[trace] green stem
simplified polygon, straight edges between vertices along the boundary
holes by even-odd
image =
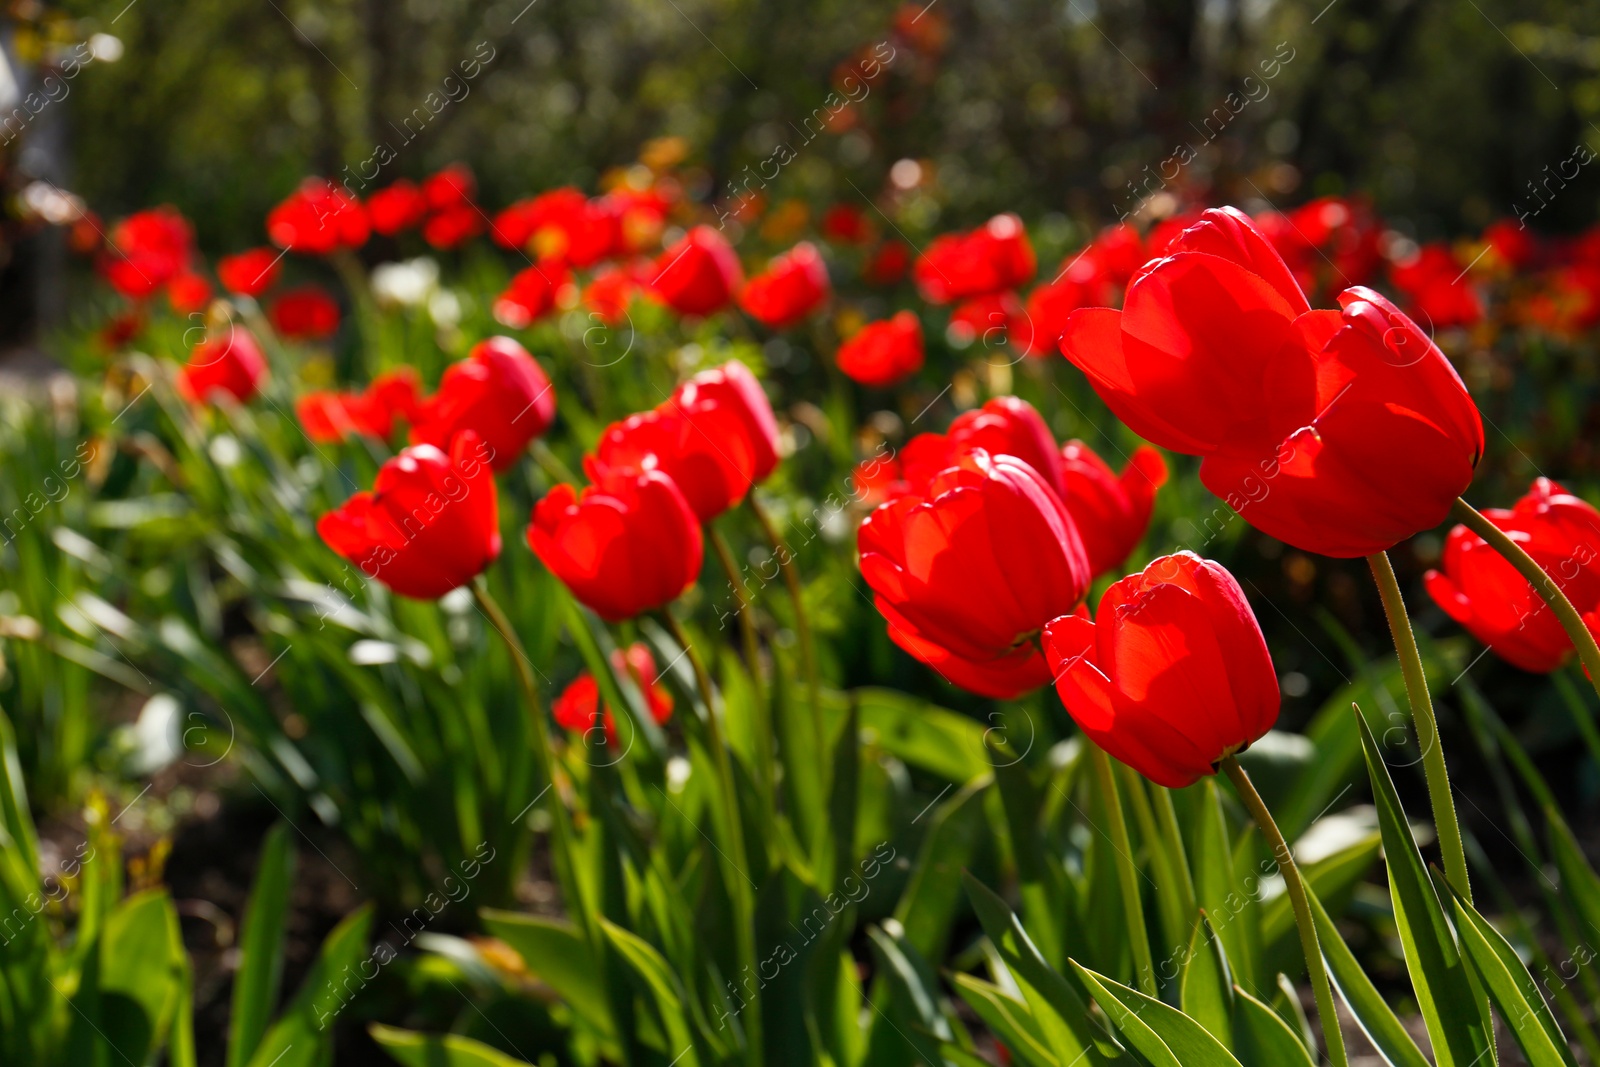
[[[1572,642],[1589,676],[1591,683],[1600,694],[1600,649],[1579,613],[1554,580],[1510,537],[1462,499],[1458,498],[1452,506],[1451,515],[1490,545],[1522,575],[1551,609]]]
[[[1229,754],[1220,761],[1220,766],[1232,782],[1240,798],[1249,810],[1271,849],[1280,869],[1291,901],[1315,997],[1328,1054],[1335,1067],[1348,1067],[1348,1061],[1332,993],[1304,883],[1291,851],[1264,802],[1235,755]]]
[[[564,483],[571,484],[576,488],[582,484],[583,479],[562,461],[541,438],[531,443],[531,452],[537,464],[554,483]]]
[[[704,739],[715,768],[725,819],[727,852],[718,851],[725,864],[724,878],[730,897],[738,913],[734,919],[734,933],[740,964],[753,975],[759,974],[754,934],[754,884],[748,872],[749,866],[735,781],[728,749],[724,743],[711,679],[697,651],[682,626],[667,606],[660,613],[673,637],[683,648],[692,668],[706,710]],[[748,1056],[753,1067],[759,1067],[762,1057],[760,996],[751,997],[744,1014]]]
[[[754,731],[761,767],[757,776],[768,810],[772,808],[772,785],[771,774],[774,761],[774,746],[770,713],[760,657],[760,649],[753,607],[748,590],[726,541],[715,528],[708,524],[705,528],[706,538],[725,573],[736,598],[744,654],[756,699],[757,711]]]
[[[1138,873],[1134,864],[1130,839],[1113,770],[1110,756],[1086,736],[1083,741],[1088,750],[1099,790],[1106,810],[1118,878],[1120,885],[1139,990],[1153,998],[1159,996],[1138,881]]]
[[[1170,790],[1155,783],[1149,783],[1154,799],[1154,807],[1161,833],[1174,859],[1178,872],[1178,891],[1183,902],[1188,920],[1192,925],[1198,909],[1197,893],[1187,858],[1186,851]]]
[[[1421,751],[1427,787],[1447,878],[1470,904],[1472,898],[1464,847],[1424,667],[1395,573],[1386,553],[1381,551],[1367,557],[1385,612],[1398,657]]]
[[[568,812],[557,781],[555,762],[545,713],[526,653],[509,619],[489,591],[486,579],[481,575],[473,582],[473,590],[479,606],[507,647],[522,694],[537,764],[548,788],[554,795],[549,806],[552,813],[551,831],[553,864],[572,920],[587,936],[589,927],[586,902],[582,896],[573,855],[573,835]]]
[[[748,503],[778,559],[792,605],[803,665],[807,679],[808,698],[811,712],[814,751],[821,754],[827,751],[819,681],[813,637],[804,603],[800,576],[792,555],[771,518],[752,490],[748,498]]]

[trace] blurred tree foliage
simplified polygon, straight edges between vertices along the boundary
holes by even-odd
[[[1165,167],[1169,190],[1288,205],[1327,191],[1367,191],[1385,214],[1431,237],[1512,214],[1537,182],[1584,138],[1600,149],[1600,4],[1534,0],[938,0],[929,7],[817,0],[271,0],[86,0],[65,5],[85,32],[114,32],[127,46],[119,63],[95,65],[73,84],[76,187],[108,215],[166,200],[193,215],[209,248],[260,242],[262,213],[306,173],[351,174],[384,143],[396,151],[370,188],[460,159],[476,168],[487,205],[565,182],[593,187],[605,168],[631,161],[644,141],[667,133],[685,138],[702,169],[689,192],[709,199],[788,141],[797,151],[769,193],[859,200],[880,190],[893,161],[908,156],[931,162],[938,184],[916,224],[951,227],[998,209],[1108,221],[1129,208]],[[804,147],[800,133],[853,59],[883,41],[895,50],[892,67],[838,126]],[[1600,192],[1600,168],[1590,168],[1538,215],[1537,227],[1564,231],[1593,221]],[[410,115],[430,115],[412,141],[400,136]],[[475,78],[463,79],[463,64],[487,57]],[[1170,163],[1182,145],[1195,149],[1192,162]],[[436,116],[425,109],[430,98],[450,98]]]

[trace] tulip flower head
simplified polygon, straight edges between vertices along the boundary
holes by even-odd
[[[178,385],[180,392],[193,402],[202,403],[218,392],[227,394],[239,403],[246,403],[254,397],[266,380],[268,373],[266,360],[252,334],[244,328],[231,323],[191,348],[190,359],[179,372]]]
[[[268,316],[280,336],[293,340],[317,340],[329,337],[337,332],[341,318],[339,306],[325,290],[315,285],[305,285],[285,292],[274,300],[268,310]]]
[[[547,431],[557,412],[553,386],[540,366],[521,344],[507,337],[493,337],[475,344],[468,357],[446,369],[437,392],[419,404],[411,434],[412,441],[447,447],[455,435],[471,429],[489,449],[492,464],[497,472],[514,465],[530,442]]]
[[[1002,214],[969,233],[945,235],[935,239],[916,263],[913,274],[920,293],[929,303],[942,304],[1018,288],[1032,278],[1037,267],[1036,257],[1021,220],[1016,215]]]
[[[281,253],[263,247],[252,249],[233,255],[220,257],[217,264],[217,274],[224,288],[232,293],[258,298],[277,281]]]
[[[1424,580],[1428,593],[1450,617],[1512,665],[1538,674],[1554,671],[1573,656],[1573,644],[1550,608],[1508,561],[1469,528],[1458,525],[1448,533],[1440,569],[1427,571]],[[1507,532],[1560,587],[1594,632],[1600,632],[1600,511],[1547,478],[1539,478],[1512,509],[1486,509],[1483,515],[1497,527]]]
[[[1135,449],[1121,475],[1115,474],[1105,461],[1081,441],[1071,440],[1062,448],[1063,499],[1078,528],[1094,575],[1116,572],[1143,538],[1150,522],[1157,490],[1166,482],[1169,473],[1160,452],[1145,445]]]
[[[188,221],[172,207],[158,207],[130,215],[113,227],[97,262],[97,268],[116,291],[129,299],[142,299],[151,295],[188,270],[193,253],[193,231]]]
[[[923,334],[919,318],[907,309],[889,319],[867,324],[840,346],[835,357],[839,369],[853,380],[865,386],[884,388],[895,384],[920,369],[924,358]]]
[[[677,485],[666,474],[651,470],[632,476],[612,475],[580,492],[565,484],[557,485],[536,505],[528,532],[529,545],[542,562],[568,587],[576,598],[609,622],[620,621],[663,606],[680,595],[697,579],[703,557],[703,539],[699,523]]]
[[[737,255],[719,231],[706,224],[694,228],[677,244],[663,252],[658,259],[651,289],[655,296],[681,315],[707,316],[728,306],[743,285],[743,274]]]
[[[489,566],[501,551],[496,488],[484,444],[471,430],[456,435],[446,452],[428,443],[407,448],[381,466],[372,491],[360,492],[318,521],[318,532],[331,549],[398,594],[415,599],[435,599],[471,580]]]
[[[861,571],[895,643],[955,684],[986,696],[1012,697],[1047,683],[1052,675],[1036,643],[1046,622],[1078,609],[1092,578],[1076,528],[1060,499],[1035,470],[1017,458],[970,448],[931,480],[924,493],[901,496],[873,510],[857,532]]]
[[[1221,757],[1236,753],[1266,733],[1277,719],[1280,699],[1277,677],[1260,628],[1236,580],[1220,564],[1183,552],[1155,560],[1143,571],[1113,584],[1103,596],[1092,621],[1080,615],[1064,615],[1045,627],[1043,644],[1058,692],[1069,713],[1091,740],[1153,781],[1171,788],[1183,787],[1213,772]]]
[[[360,435],[386,440],[392,435],[396,418],[412,419],[419,401],[417,378],[413,370],[403,368],[379,376],[362,392],[317,391],[304,395],[296,402],[296,414],[308,438],[315,443],[334,443]]]
[[[271,210],[267,218],[267,234],[275,245],[305,255],[328,255],[342,249],[352,249],[365,244],[370,232],[370,222],[360,203],[332,183],[320,178],[307,178],[296,191]]]
[[[825,263],[816,247],[808,242],[802,242],[787,252],[774,258],[766,270],[748,281],[740,297],[741,308],[771,330],[783,329],[798,323],[827,300],[832,290]]]
[[[416,184],[406,179],[401,179],[375,192],[367,199],[365,207],[373,230],[383,236],[393,236],[420,225],[429,210],[428,199]]]
[[[1286,264],[1247,216],[1232,208],[1209,210],[1174,242],[1167,257],[1146,265],[1130,285],[1122,311],[1100,308],[1075,311],[1060,346],[1115,414],[1142,436],[1163,447],[1203,457],[1200,480],[1261,531],[1307,551],[1338,557],[1367,556],[1443,521],[1456,497],[1468,486],[1484,445],[1481,419],[1457,373],[1427,335],[1381,295],[1357,286],[1340,293],[1341,311],[1313,311]]]
[[[598,685],[593,675],[584,671],[556,699],[550,708],[557,724],[568,730],[587,732],[595,728],[598,718],[608,745],[618,745],[618,734],[614,713],[609,705],[602,705]],[[659,674],[648,644],[636,642],[625,649],[615,649],[610,656],[612,666],[619,672],[626,672],[644,695],[651,717],[657,725],[664,725],[669,721],[674,708],[674,699],[666,686],[659,684]]]

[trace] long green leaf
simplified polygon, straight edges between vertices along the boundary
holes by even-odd
[[[1227,1048],[1233,1043],[1234,987],[1225,950],[1203,911],[1200,920],[1195,926],[1180,974],[1180,1004],[1184,1013],[1198,1022]]]
[[[1412,985],[1431,1038],[1438,1067],[1480,1067],[1491,1054],[1492,1034],[1484,1014],[1488,1006],[1479,999],[1436,891],[1416,845],[1386,764],[1366,723],[1358,714],[1357,719],[1380,823],[1396,920]]]
[[[1198,1022],[1173,1007],[1086,969],[1074,961],[1072,966],[1117,1029],[1135,1049],[1157,1067],[1242,1067],[1229,1051]]]
[[[475,1040],[455,1035],[426,1035],[374,1023],[369,1029],[371,1036],[397,1061],[407,1067],[526,1067],[526,1061],[513,1058]]]
[[[1428,1061],[1360,965],[1315,893],[1308,890],[1308,897],[1318,935],[1318,939],[1332,979],[1362,1030],[1381,1055],[1395,1067],[1429,1067]]]
[[[489,932],[509,945],[521,956],[529,972],[555,990],[582,1019],[606,1037],[614,1037],[607,994],[589,943],[573,926],[565,921],[492,909],[483,909],[479,914]]]
[[[1233,1022],[1234,1040],[1230,1047],[1245,1067],[1316,1067],[1311,1053],[1293,1029],[1269,1006],[1242,989],[1235,987]]]
[[[283,968],[284,934],[295,854],[289,825],[281,822],[271,828],[265,838],[255,882],[245,911],[240,944],[240,961],[232,996],[232,1014],[226,1060],[228,1067],[243,1067],[248,1064],[267,1029],[279,990]]]

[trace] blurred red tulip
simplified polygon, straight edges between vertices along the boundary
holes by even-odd
[[[398,594],[415,599],[435,599],[468,582],[490,565],[501,551],[496,488],[483,444],[470,431],[456,436],[448,454],[429,444],[408,447],[382,465],[371,491],[358,492],[336,510],[325,515],[318,521],[318,532],[331,549]]]
[[[1235,578],[1220,565],[1184,551],[1152,562],[1144,571],[1113,584],[1102,597],[1093,622],[1072,614],[1052,621],[1045,629],[1044,644],[1060,698],[1084,733],[1113,756],[1160,785],[1178,789],[1210,774],[1221,757],[1241,751],[1271,729],[1280,710],[1279,684],[1259,625]]]
[[[367,200],[365,206],[373,231],[385,236],[394,236],[419,225],[427,214],[429,206],[428,199],[416,184],[406,179],[401,179],[375,192]]]
[[[530,252],[542,261],[562,262],[576,268],[588,267],[617,252],[623,243],[619,210],[613,201],[607,199],[591,200],[576,188],[567,187],[549,191],[533,198],[515,203],[496,215],[491,234],[494,240],[503,247]]]
[[[698,577],[704,551],[700,526],[682,493],[669,477],[657,471],[647,471],[634,477],[616,476],[578,492],[566,484],[557,485],[535,507],[528,533],[529,544],[537,556],[571,591],[576,598],[607,621],[616,622],[663,606],[683,593]]]
[[[100,253],[97,263],[98,270],[118,293],[130,299],[140,299],[150,296],[173,279],[188,270],[193,253],[193,233],[189,222],[173,208],[163,206],[142,211],[123,219],[112,229],[106,246]]]
[[[879,245],[862,268],[862,279],[869,285],[884,287],[895,285],[903,279],[910,264],[911,257],[909,248],[902,242],[895,240],[888,240]]]
[[[510,337],[498,336],[476,343],[466,359],[451,365],[443,375],[437,393],[419,403],[410,440],[445,447],[460,433],[471,430],[486,445],[488,461],[497,473],[515,464],[531,441],[545,433],[556,416],[555,390],[542,369],[526,349]]]
[[[838,242],[848,244],[863,244],[872,237],[872,229],[865,214],[860,208],[847,204],[836,204],[829,207],[824,214],[821,226],[824,236]]]
[[[232,293],[254,297],[258,297],[272,287],[278,278],[280,254],[265,246],[220,258],[217,265],[218,276],[224,288]]]
[[[710,226],[700,225],[691,230],[687,236],[659,257],[651,289],[665,304],[682,315],[705,316],[726,307],[743,284],[743,276],[737,255],[720,232]]]
[[[1094,575],[1116,572],[1143,538],[1152,514],[1156,492],[1167,481],[1168,471],[1160,452],[1145,445],[1135,449],[1120,477],[1082,441],[1072,440],[1062,448],[1063,499],[1076,524]]]
[[[719,366],[697,373],[675,391],[672,404],[692,422],[708,421],[708,428],[739,425],[740,450],[747,450],[751,460],[751,480],[757,483],[764,480],[775,470],[780,458],[779,430],[771,405],[761,384],[745,364],[735,359]]]
[[[180,315],[184,315],[203,310],[208,304],[212,295],[212,286],[202,275],[186,271],[175,276],[168,281],[166,287],[167,298],[174,312]]]
[[[1524,670],[1541,673],[1555,671],[1573,655],[1572,642],[1550,608],[1513,566],[1476,534],[1459,524],[1448,534],[1440,570],[1428,570],[1423,581],[1430,595],[1450,617],[1508,662]],[[1600,511],[1547,478],[1538,478],[1512,509],[1485,509],[1483,514],[1518,543],[1561,588],[1594,632],[1600,630]]]
[[[1092,580],[1075,526],[1058,497],[1030,466],[1010,456],[993,456],[973,448],[933,479],[925,495],[906,495],[881,506],[870,514],[857,532],[861,571],[895,643],[955,684],[986,696],[1009,698],[1049,682],[1051,673],[1036,643],[1046,622],[1077,609]]]
[[[860,384],[875,387],[889,387],[921,369],[924,356],[921,322],[913,312],[906,310],[898,313],[890,319],[867,324],[840,346],[834,358],[841,371]]]
[[[1430,329],[1475,325],[1484,318],[1483,305],[1468,275],[1468,268],[1458,260],[1447,245],[1430,243],[1408,260],[1394,265],[1390,272],[1390,281],[1407,299],[1407,309],[1412,316],[1428,324]]]
[[[1483,233],[1483,241],[1491,249],[1501,265],[1511,270],[1523,270],[1531,266],[1539,256],[1540,250],[1534,234],[1522,223],[1511,219],[1500,219],[1486,227]]]
[[[341,319],[339,306],[325,290],[315,285],[306,285],[284,292],[268,308],[268,316],[273,326],[282,337],[293,340],[318,340],[331,336],[337,332]]]
[[[411,368],[402,368],[379,376],[361,393],[325,391],[308,393],[296,402],[296,414],[308,438],[316,443],[332,443],[345,440],[354,435],[364,435],[386,440],[392,435],[396,416],[411,419],[419,401],[417,375]]]
[[[266,222],[268,236],[274,244],[303,255],[328,255],[338,250],[360,247],[368,239],[370,227],[367,215],[359,203],[342,189],[324,179],[312,177],[305,180],[298,189],[269,212]]]
[[[1034,276],[1036,259],[1021,220],[1014,214],[997,215],[983,226],[965,234],[948,234],[935,239],[917,261],[913,273],[919,291],[927,302],[938,304],[1019,288]]]
[[[825,263],[815,246],[808,242],[801,242],[788,251],[774,258],[765,271],[749,280],[740,296],[740,305],[745,311],[764,325],[775,330],[792,326],[823,304],[831,295],[831,286]]]
[[[583,305],[605,325],[615,327],[626,319],[633,298],[643,287],[638,277],[629,269],[612,266],[597,271],[590,283],[582,290],[581,299]]]
[[[494,302],[493,313],[496,320],[510,329],[524,329],[555,308],[564,288],[571,283],[569,274],[563,265],[552,261],[531,266],[517,273]]]
[[[240,403],[245,403],[254,397],[267,377],[267,363],[253,336],[244,328],[231,323],[225,329],[192,347],[189,360],[179,373],[178,386],[181,393],[192,402],[202,403],[219,391],[227,394]]]
[[[583,672],[556,699],[552,705],[552,714],[556,722],[565,729],[586,732],[594,728],[598,715],[608,744],[618,745],[618,735],[612,709],[606,704],[602,713],[597,682],[591,674]],[[613,650],[610,659],[615,670],[628,673],[645,697],[649,712],[657,725],[664,725],[669,721],[674,708],[674,701],[669,689],[660,684],[655,662],[648,646],[642,642],[636,642],[626,648]]]
[[[476,193],[476,180],[470,168],[461,163],[452,163],[426,178],[422,183],[421,193],[430,211],[441,211],[463,205],[469,205]]]
[[[659,184],[653,188],[642,190],[627,188],[614,189],[601,198],[606,210],[617,217],[621,243],[616,252],[634,254],[650,251],[659,245],[672,199]]]
[[[1208,210],[1202,222],[1184,232],[1167,258],[1152,263],[1129,287],[1124,310],[1086,309],[1073,313],[1061,347],[1116,415],[1142,436],[1163,447],[1203,457],[1202,482],[1260,530],[1305,550],[1343,558],[1371,554],[1443,521],[1453,501],[1467,486],[1483,449],[1482,422],[1457,373],[1424,333],[1380,295],[1357,286],[1340,294],[1342,312],[1312,311],[1286,265],[1247,217],[1232,208]]]
[[[987,354],[985,358],[991,360],[1007,359],[1009,351],[1014,351],[1017,359],[1033,348],[1031,324],[1027,312],[1014,292],[1005,291],[964,300],[953,309],[947,327],[947,336],[953,344],[962,347],[978,342]]]
[[[422,236],[429,245],[437,249],[446,250],[458,247],[484,230],[485,220],[481,210],[470,202],[462,202],[445,207],[430,214],[422,224]]]

